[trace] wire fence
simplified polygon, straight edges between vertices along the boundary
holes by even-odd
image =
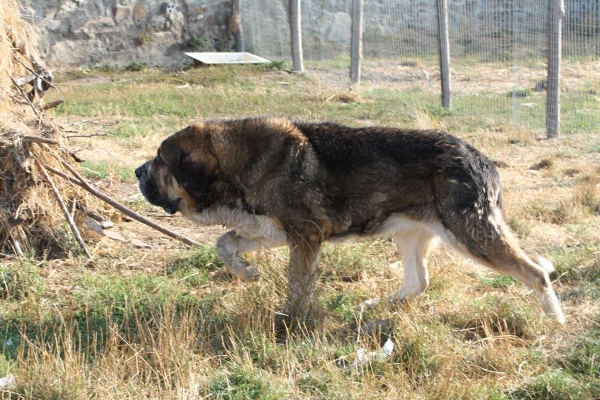
[[[522,128],[541,131],[545,129],[546,85],[549,44],[548,38],[549,0],[448,0],[448,13],[453,104],[452,112],[457,113],[484,115],[490,124],[509,121]],[[439,43],[436,0],[364,0],[362,84],[364,91],[385,88],[415,92],[415,100],[428,107],[440,107]],[[561,80],[562,118],[561,125],[563,133],[588,131],[599,127],[600,55],[600,0],[565,0],[566,11],[562,28],[562,58]],[[350,86],[350,52],[352,17],[352,1],[334,0],[302,0],[302,39],[306,73],[322,75],[327,82],[342,87]],[[289,17],[286,0],[255,0],[244,2],[243,19],[247,50],[271,60],[291,60]]]

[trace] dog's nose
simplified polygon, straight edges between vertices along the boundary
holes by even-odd
[[[142,167],[141,165],[140,167],[136,168],[135,173],[136,176],[138,180],[139,180],[143,172]]]

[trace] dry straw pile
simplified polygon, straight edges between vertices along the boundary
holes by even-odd
[[[66,215],[60,204],[66,207],[68,215],[82,218],[75,211],[98,209],[98,202],[79,188],[64,179],[53,179],[42,165],[63,169],[62,161],[69,159],[68,143],[63,130],[52,119],[48,113],[49,105],[45,105],[42,99],[47,90],[53,90],[52,81],[53,77],[36,54],[36,35],[33,28],[21,18],[19,1],[13,0],[3,0],[0,4],[0,252],[5,255],[20,255],[24,253],[65,252],[72,237]]]

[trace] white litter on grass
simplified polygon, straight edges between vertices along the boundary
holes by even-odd
[[[381,349],[374,351],[369,352],[364,348],[360,347],[357,351],[357,355],[355,361],[351,365],[351,367],[357,367],[370,362],[378,360],[383,360],[390,357],[394,348],[394,344],[389,338],[385,343]]]
[[[8,338],[7,342],[6,340],[6,346],[13,346],[13,342],[11,338]]]
[[[14,375],[10,374],[8,374],[8,375],[2,378],[0,378],[0,389],[11,389],[15,387],[16,385],[16,379]]]

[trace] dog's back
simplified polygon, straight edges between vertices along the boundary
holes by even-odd
[[[477,204],[486,205],[491,204],[501,209],[502,201],[500,179],[495,167],[489,159],[465,142],[444,132],[433,130],[404,130],[389,128],[352,128],[330,123],[295,123],[307,138],[327,174],[320,177],[330,194],[329,199],[336,213],[344,209],[359,211],[366,219],[397,212],[420,219],[431,217],[437,219],[443,217],[440,208],[452,205],[451,209],[460,211],[472,209]],[[352,223],[357,224],[362,223],[355,217]],[[368,208],[371,212],[364,212],[361,208]]]

